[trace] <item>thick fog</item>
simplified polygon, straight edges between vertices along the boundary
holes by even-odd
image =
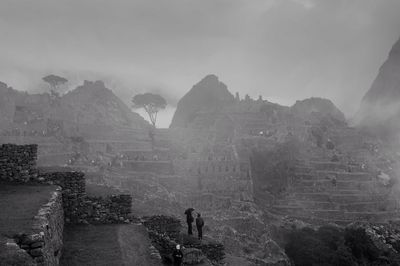
[[[137,92],[151,91],[161,93],[172,106],[160,116],[160,127],[168,126],[176,101],[206,74],[213,73],[226,83],[231,92],[247,93],[254,98],[261,94],[268,100],[289,105],[296,100],[312,96],[330,97],[349,117],[355,112],[363,95],[367,91],[393,44],[400,37],[400,0],[334,0],[185,0],[153,1],[145,0],[123,1],[86,0],[78,1],[61,1],[43,0],[29,1],[1,0],[0,5],[0,80],[19,90],[40,91],[43,87],[41,77],[50,73],[66,76],[71,82],[72,88],[84,79],[103,79],[117,94],[127,101]]]

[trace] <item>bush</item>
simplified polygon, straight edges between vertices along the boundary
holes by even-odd
[[[398,254],[385,252],[378,249],[363,228],[347,228],[343,230],[339,228],[331,226],[322,226],[317,231],[309,228],[297,229],[292,230],[288,235],[287,242],[285,249],[286,253],[296,266],[311,266],[315,265],[334,266],[354,266],[363,265],[367,266],[400,265],[400,258]]]
[[[345,241],[345,245],[349,247],[355,257],[360,261],[364,261],[365,259],[369,261],[374,261],[378,259],[381,254],[372,241],[368,236],[363,228],[346,228],[344,235]]]

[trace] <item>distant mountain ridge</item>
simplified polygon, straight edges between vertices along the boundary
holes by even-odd
[[[216,75],[208,75],[195,85],[183,96],[179,102],[170,127],[195,127],[200,128],[209,127],[218,122],[218,117],[222,115],[228,115],[229,119],[237,121],[243,127],[248,127],[249,123],[256,124],[287,122],[295,120],[298,121],[307,121],[310,123],[318,123],[323,120],[332,122],[338,125],[344,125],[347,123],[344,115],[329,99],[317,98],[314,97],[296,102],[293,106],[289,107],[275,104],[261,98],[261,95],[257,100],[251,99],[247,94],[244,99],[240,99],[238,93],[235,98],[229,91],[226,85],[220,81]]]
[[[83,85],[80,86],[59,98],[51,99],[50,95],[46,93],[40,94],[29,94],[25,92],[16,91],[4,83],[0,83],[0,129],[18,128],[24,131],[30,131],[35,130],[40,132],[45,129],[49,120],[61,122],[71,127],[75,124],[80,124],[102,126],[121,127],[134,129],[147,127],[148,123],[139,114],[132,112],[128,106],[100,81],[84,81]]]

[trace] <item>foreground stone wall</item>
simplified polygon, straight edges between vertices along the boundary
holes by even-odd
[[[80,172],[41,172],[38,176],[38,180],[42,183],[48,183],[58,185],[62,188],[62,195],[64,211],[65,221],[68,223],[78,223],[82,215],[82,211],[84,204],[86,195],[85,188],[85,183],[84,174]]]
[[[63,236],[64,220],[61,189],[60,187],[53,193],[49,202],[42,207],[34,218],[32,230],[28,232],[24,232],[15,237],[15,241],[18,246],[25,251],[32,257],[33,261],[37,265],[58,265],[63,245],[62,236]]]
[[[85,189],[85,178],[83,173],[71,171],[65,172],[51,172],[45,171],[39,172],[36,167],[37,145],[19,145],[7,144],[0,146],[0,182],[25,183],[47,184],[58,185],[58,189],[53,194],[49,202],[41,208],[33,220],[33,228],[28,232],[23,232],[11,239],[0,239],[0,245],[5,244],[6,254],[5,258],[0,257],[0,264],[4,266],[3,261],[10,261],[6,265],[58,265],[63,244],[62,239],[64,221],[68,223],[113,223],[130,222],[131,215],[132,199],[131,195],[114,195],[103,198],[87,197]]]
[[[22,145],[8,144],[4,144],[0,146],[0,181],[23,182],[27,182],[35,177],[36,169],[37,149],[37,145]]]
[[[130,218],[132,203],[132,199],[131,195],[111,195],[103,198],[101,197],[89,197],[86,195],[85,184],[85,177],[82,172],[40,172],[38,179],[41,182],[55,184],[62,187],[63,203],[65,215],[65,221],[68,223],[113,223],[128,222]]]

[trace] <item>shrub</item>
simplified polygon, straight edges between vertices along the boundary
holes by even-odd
[[[363,228],[347,228],[343,230],[337,227],[329,226],[322,226],[317,231],[309,228],[297,229],[292,230],[288,235],[285,249],[286,253],[296,266],[315,266],[319,265],[330,266],[356,266],[360,265],[371,266],[391,266],[400,265],[400,258],[398,254],[391,252],[385,252],[378,249]]]

